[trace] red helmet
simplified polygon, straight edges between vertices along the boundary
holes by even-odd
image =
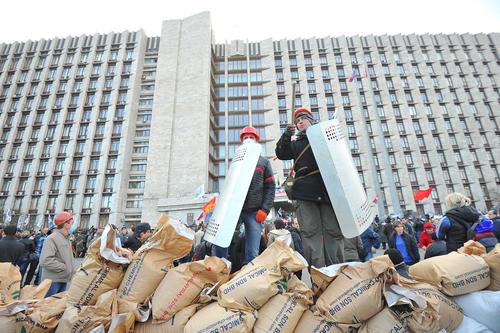
[[[73,218],[73,216],[70,212],[64,211],[59,213],[55,216],[54,223],[57,227],[58,226],[67,222]]]
[[[257,143],[260,139],[260,137],[258,131],[252,126],[246,126],[245,129],[244,127],[240,133],[240,141],[243,141],[243,136],[246,134],[250,134],[255,136]]]
[[[313,117],[313,115],[310,110],[309,110],[306,108],[300,107],[302,108],[297,108],[294,112],[294,120],[295,120],[299,117],[304,116],[311,119],[309,120],[312,121]]]

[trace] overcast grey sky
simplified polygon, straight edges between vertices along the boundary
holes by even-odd
[[[327,1],[309,0],[291,0],[287,1],[257,0],[238,1],[234,0],[178,0],[174,1],[128,0],[86,0],[73,4],[72,0],[3,0],[0,5],[0,42],[22,41],[87,34],[129,31],[144,29],[148,36],[159,36],[163,20],[184,18],[206,10],[211,12],[213,28],[217,42],[235,39],[257,41],[269,38],[325,37],[325,36],[411,33],[500,32],[500,0],[426,0],[411,1],[399,0],[331,0]]]

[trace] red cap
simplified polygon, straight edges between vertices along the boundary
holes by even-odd
[[[255,136],[257,143],[260,139],[260,137],[258,131],[252,126],[246,126],[240,133],[240,141],[243,141],[243,139],[242,139],[245,134],[250,134]]]
[[[59,213],[55,216],[54,223],[57,226],[59,226],[67,222],[73,218],[73,216],[71,213],[64,211]]]

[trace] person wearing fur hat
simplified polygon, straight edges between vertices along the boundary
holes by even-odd
[[[294,113],[294,124],[289,125],[277,143],[275,151],[278,159],[283,160],[294,160],[293,172],[295,173],[295,179],[291,194],[291,200],[295,200],[296,212],[303,240],[304,254],[309,264],[318,267],[322,267],[344,262],[344,239],[337,218],[333,209],[324,183],[319,171],[317,163],[305,132],[314,122],[312,113],[307,108],[297,108]],[[295,141],[291,139],[297,128],[298,130]]]
[[[46,278],[53,281],[46,295],[48,297],[66,290],[67,283],[71,281],[74,270],[72,246],[69,238],[74,229],[75,224],[71,213],[64,211],[59,213],[55,216],[54,223],[57,229],[45,239],[40,257],[40,266],[42,269],[42,279]]]

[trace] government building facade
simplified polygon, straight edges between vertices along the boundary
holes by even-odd
[[[242,128],[250,124],[259,130],[264,155],[270,159],[278,185],[282,183],[293,162],[275,159],[274,147],[290,120],[291,109],[301,106],[309,108],[318,122],[336,117],[342,123],[355,165],[369,198],[376,198],[379,217],[413,211],[417,214],[444,212],[444,197],[456,190],[472,198],[475,206],[483,210],[498,204],[500,179],[500,106],[500,34],[442,34],[333,37],[246,42],[239,40],[216,44],[209,13],[204,12],[188,18],[163,22],[160,36],[149,37],[142,31],[90,35],[0,44],[0,208],[2,216],[34,226],[43,224],[57,211],[72,210],[82,227],[155,221],[160,212],[166,212],[190,224],[198,217],[201,206],[215,193],[220,192]],[[290,202],[279,189],[276,198],[276,207],[291,208]],[[430,198],[414,201],[414,191],[433,188]]]

